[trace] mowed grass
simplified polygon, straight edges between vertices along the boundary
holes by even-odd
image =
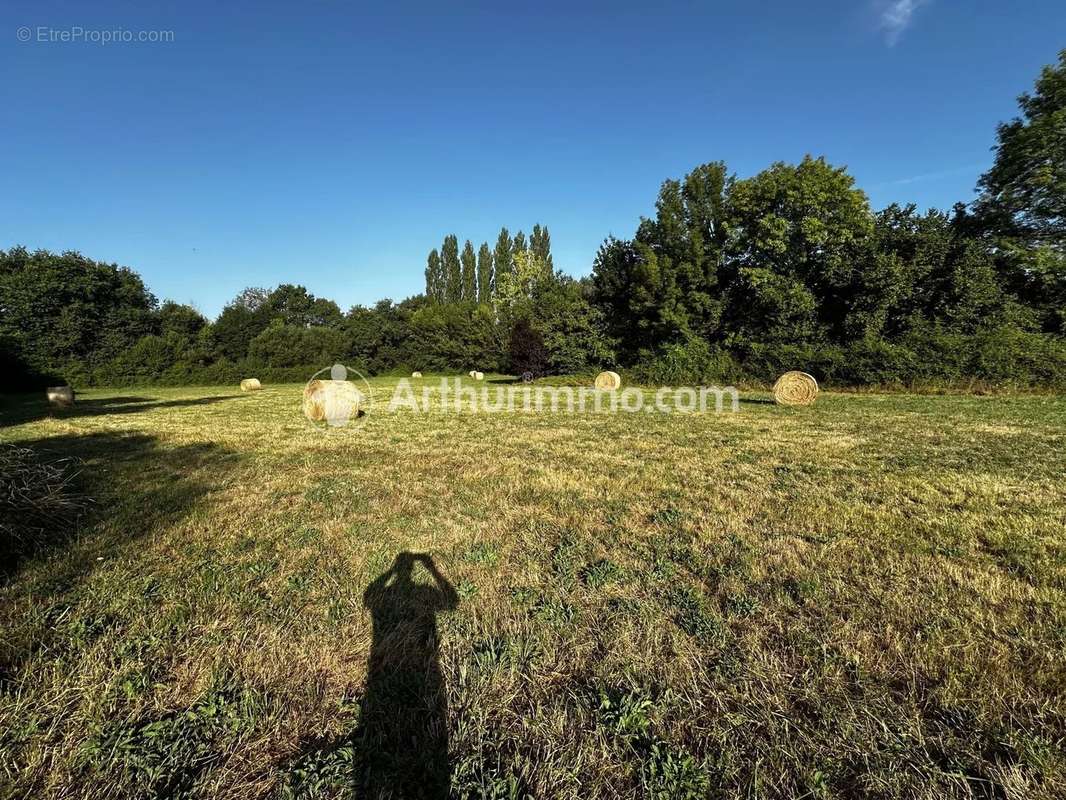
[[[782,409],[755,392],[733,414],[416,413],[385,408],[395,380],[375,380],[376,403],[357,429],[315,430],[300,414],[300,386],[271,386],[248,396],[227,387],[88,391],[73,410],[51,413],[28,401],[7,404],[0,439],[82,461],[79,487],[96,501],[78,531],[58,531],[52,545],[12,566],[0,589],[0,779],[11,795],[39,798],[440,796],[411,780],[411,753],[391,752],[366,717],[392,708],[412,749],[447,738],[446,780],[458,798],[1054,798],[1066,795],[1066,398],[1045,396],[931,397],[823,393],[811,409]],[[426,554],[454,591],[453,602],[427,609],[436,579],[416,560],[411,613],[437,629],[403,625],[403,596],[387,614],[367,590],[405,552]],[[385,676],[368,701],[368,663]]]

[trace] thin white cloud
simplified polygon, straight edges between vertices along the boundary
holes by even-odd
[[[911,176],[885,182],[869,187],[873,190],[877,190],[923,182],[940,180],[982,171],[988,168],[987,162],[980,164],[972,164],[941,171]]]
[[[910,25],[917,9],[931,0],[889,0],[888,4],[883,6],[879,18],[879,27],[883,31],[886,43],[891,47],[897,43],[903,33]]]

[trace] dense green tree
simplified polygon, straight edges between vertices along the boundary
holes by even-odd
[[[512,240],[507,228],[503,226],[498,236],[494,251],[494,279],[498,282],[502,276],[510,273],[512,266],[513,249],[512,248]]]
[[[995,254],[1001,279],[1008,289],[1017,296],[1018,300],[1031,310],[1038,328],[1048,333],[1066,336],[1066,252],[1056,246],[1046,245],[1031,247],[1009,238],[999,241]]]
[[[232,303],[243,307],[251,311],[258,311],[264,307],[270,298],[271,290],[261,287],[247,287],[239,293]]]
[[[542,226],[535,223],[530,239],[530,248],[537,257],[546,264],[549,269],[554,271],[554,267],[551,252],[550,235],[547,226]]]
[[[528,246],[525,234],[520,229],[512,239],[512,264],[514,255],[519,252],[527,250]]]
[[[607,312],[608,328],[619,342],[622,361],[632,361],[641,353],[655,350],[670,342],[682,342],[693,336],[712,338],[718,336],[723,309],[723,287],[719,286],[728,234],[727,194],[732,185],[724,164],[716,162],[699,166],[681,181],[669,180],[662,184],[657,201],[655,218],[642,220],[632,243],[609,238],[597,255],[592,283],[593,297]]]
[[[188,356],[194,345],[195,340],[174,330],[169,330],[160,335],[148,335],[144,336],[102,369],[102,377],[109,382],[121,383],[138,382],[148,382],[170,376],[180,379],[183,371],[181,365],[186,365]]]
[[[254,364],[273,367],[306,367],[310,370],[327,367],[341,360],[350,349],[350,341],[342,331],[326,326],[304,326],[288,324],[275,320],[249,344],[248,358]]]
[[[193,340],[207,326],[208,322],[204,316],[193,307],[167,300],[159,308],[156,315],[161,334],[175,333]]]
[[[433,249],[427,257],[427,266],[425,272],[425,290],[426,296],[435,302],[444,302],[445,296],[445,284],[442,261],[437,250]]]
[[[317,298],[308,292],[304,286],[284,284],[279,286],[270,293],[263,307],[271,321],[277,319],[285,324],[298,326],[335,325],[339,323],[342,316],[340,310],[334,302],[323,298]]]
[[[461,299],[465,302],[477,302],[477,261],[473,246],[470,240],[466,240],[461,256],[461,270],[462,286]]]
[[[92,371],[123,353],[141,337],[153,333],[158,323],[154,312],[156,301],[137,274],[125,267],[93,261],[76,252],[57,254],[39,250],[31,254],[25,248],[17,247],[7,251],[0,251],[0,337],[13,347],[27,370],[59,376],[72,380],[87,380]]]
[[[415,298],[396,305],[389,299],[381,300],[370,308],[359,306],[354,307],[348,312],[344,327],[350,341],[349,360],[352,366],[373,374],[385,372],[407,363],[409,331],[409,319],[413,308],[426,304],[425,298]]]
[[[570,374],[594,371],[614,362],[613,347],[604,332],[603,313],[587,301],[578,282],[556,272],[552,279],[539,281],[534,288],[530,323],[541,333],[547,358],[547,371],[558,374]]]
[[[478,301],[483,304],[491,303],[493,291],[493,254],[488,244],[483,242],[479,248],[477,262]]]
[[[640,352],[652,349],[655,345],[646,319],[653,311],[646,302],[638,301],[638,272],[644,271],[643,250],[632,242],[609,237],[600,247],[593,264],[592,287],[593,302],[603,311],[606,331],[611,338],[618,342],[619,355],[624,364],[632,364]]]
[[[974,214],[967,219],[971,227],[988,239],[1002,284],[1022,302],[1033,309],[1036,322],[1044,331],[1066,336],[1066,50],[1062,50],[1057,64],[1044,68],[1032,92],[1019,96],[1021,116],[999,126],[993,166],[979,181],[980,196],[974,206]]]
[[[210,329],[210,333],[213,346],[218,355],[232,361],[240,361],[247,356],[250,342],[269,326],[270,316],[264,304],[256,307],[239,297],[225,307]]]
[[[931,275],[941,271],[953,247],[955,236],[950,218],[939,210],[931,209],[924,214],[918,214],[913,204],[902,206],[893,203],[875,216],[873,251],[887,269],[891,269],[897,278],[882,294],[879,301],[887,305],[882,331],[886,336],[898,336],[925,320],[931,312],[929,296],[926,290]],[[873,306],[873,298],[866,305]]]
[[[1030,244],[1049,244],[1066,248],[1066,50],[1062,50],[1057,65],[1045,66],[1032,93],[1024,93],[1018,99],[1021,116],[999,126],[993,167],[980,178],[978,186],[982,193],[976,205],[977,213],[995,233],[1021,239]]]
[[[1004,324],[1031,325],[1033,320],[1003,286],[995,267],[995,256],[981,240],[970,237],[967,226],[935,209],[919,215],[913,205],[902,207],[893,204],[878,214],[875,223],[875,262],[863,265],[856,278],[870,285],[880,276],[874,271],[877,264],[886,265],[887,275],[875,289],[869,288],[858,297],[870,307],[878,297],[883,305],[883,324],[878,332],[890,337],[902,336],[915,329],[925,329],[930,324],[944,330],[973,333],[981,327]]]
[[[754,267],[741,267],[728,290],[730,315],[727,319],[730,341],[741,339],[773,344],[810,344],[818,339],[821,333],[817,318],[818,301],[808,287],[794,277],[771,270]]]
[[[429,305],[415,310],[410,316],[407,365],[422,370],[468,370],[472,364],[484,371],[500,369],[501,363],[501,348],[492,309],[482,304],[451,304],[443,306]]]
[[[800,282],[811,291],[817,300],[819,318],[832,337],[839,338],[844,335],[845,323],[855,291],[853,281],[856,267],[869,261],[874,220],[865,194],[854,186],[854,180],[844,169],[832,167],[822,158],[805,157],[799,165],[777,164],[749,179],[736,181],[728,192],[730,236],[727,247],[731,270],[735,272],[743,268],[767,269]]]
[[[453,234],[445,237],[442,247],[441,255],[444,280],[444,301],[450,303],[460,302],[462,298],[463,284],[457,237]]]
[[[508,347],[509,369],[517,375],[539,377],[546,375],[550,372],[548,350],[545,344],[543,333],[533,325],[530,319],[524,317],[515,320],[511,327],[508,339]]]
[[[493,301],[493,306],[498,318],[508,327],[514,319],[531,316],[534,296],[544,284],[552,281],[554,276],[545,263],[529,250],[522,250],[514,252],[512,270],[498,279]]]
[[[643,220],[636,234],[636,242],[649,248],[654,257],[654,268],[645,273],[654,278],[656,285],[645,287],[647,292],[660,296],[656,303],[662,311],[658,326],[667,338],[685,337],[689,335],[712,337],[716,335],[722,311],[718,283],[727,238],[726,193],[731,184],[724,163],[714,162],[697,167],[681,181],[668,180],[662,185],[656,205],[656,217],[652,220]]]
[[[218,355],[233,361],[240,361],[249,355],[250,343],[272,323],[296,327],[339,326],[344,318],[334,301],[314,297],[303,286],[284,284],[271,291],[255,288],[246,289],[225,308],[210,329],[210,338]]]
[[[340,325],[343,319],[343,315],[335,301],[329,300],[325,298],[315,298],[311,308],[307,322],[308,326],[331,326],[336,327]]]
[[[310,317],[314,299],[304,286],[289,284],[282,284],[273,290],[268,297],[265,307],[271,320],[278,319],[286,325],[307,326]]]

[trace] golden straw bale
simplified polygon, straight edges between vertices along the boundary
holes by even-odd
[[[254,378],[250,378],[248,379],[243,379],[240,383],[240,389],[245,392],[259,391],[263,388],[259,380]]]
[[[364,400],[363,395],[352,382],[344,380],[316,380],[309,381],[304,390],[303,410],[306,417],[313,422],[320,422],[324,421],[333,426],[340,426],[357,417]]]
[[[613,371],[604,371],[597,376],[594,383],[596,389],[609,391],[618,390],[621,386],[621,378],[619,374]]]
[[[813,403],[819,391],[818,383],[814,377],[801,371],[789,371],[780,376],[773,388],[773,394],[775,402],[782,405],[795,406],[807,406]]]

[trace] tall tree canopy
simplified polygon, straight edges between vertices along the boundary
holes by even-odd
[[[996,231],[1023,238],[1032,243],[1050,244],[1066,249],[1066,49],[1059,53],[1059,64],[1046,66],[1037,81],[1033,92],[1022,94],[1018,100],[1021,116],[999,126],[993,167],[979,180],[980,195],[976,210]]]
[[[547,226],[542,226],[539,224],[535,224],[530,238],[530,248],[534,254],[546,264],[549,269],[554,271],[554,267],[551,252],[550,235]]]
[[[487,304],[491,302],[494,284],[493,277],[493,254],[488,244],[483,242],[479,248],[477,265],[478,301],[483,304]]]
[[[992,239],[998,270],[1011,291],[1035,311],[1037,324],[1046,332],[1066,334],[1066,49],[1059,53],[1058,64],[1045,67],[1037,81],[1033,92],[1019,97],[1021,116],[999,126],[994,165],[979,181],[980,196],[974,205],[974,216],[966,223]]]
[[[446,302],[460,302],[462,298],[462,289],[463,285],[457,237],[453,234],[445,237],[442,247],[442,266],[444,278],[444,298]]]
[[[433,249],[428,255],[425,273],[425,294],[435,302],[445,302],[445,282],[441,258],[437,250]]]
[[[461,293],[461,300],[465,302],[477,302],[477,267],[475,251],[470,240],[466,240],[461,256],[461,276],[462,280]]]
[[[0,336],[20,357],[28,372],[85,375],[95,367],[119,355],[140,337],[154,332],[156,299],[146,288],[140,277],[130,269],[92,260],[72,251],[56,254],[41,250],[31,253],[17,246],[9,251],[0,251]]]
[[[494,262],[495,278],[498,282],[502,276],[507,274],[511,271],[512,265],[512,240],[507,228],[503,226],[498,236],[494,251]]]

